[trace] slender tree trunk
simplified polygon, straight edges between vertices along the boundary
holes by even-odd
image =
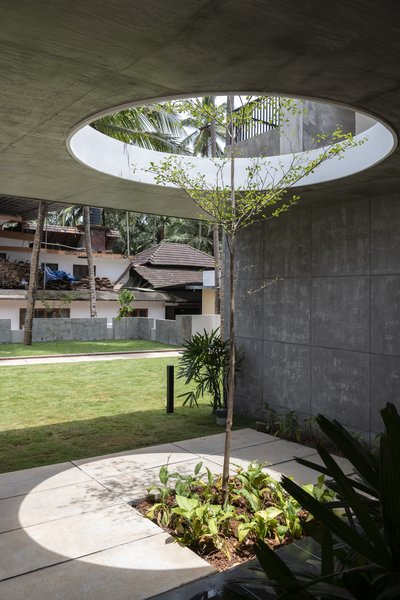
[[[219,228],[217,224],[213,224],[213,251],[215,266],[215,314],[220,314],[221,310],[221,293],[220,284],[221,278],[220,249],[219,232]],[[221,319],[220,335],[223,336],[222,321]]]
[[[42,201],[39,202],[37,223],[35,233],[31,257],[29,284],[27,296],[27,305],[24,328],[24,345],[32,345],[32,328],[34,313],[38,279],[38,270],[44,222],[47,208],[47,203]]]
[[[229,488],[229,471],[231,448],[235,388],[235,371],[236,363],[235,340],[235,275],[234,271],[235,253],[235,246],[236,242],[235,235],[236,202],[235,189],[235,150],[234,129],[232,121],[233,99],[231,95],[228,99],[229,128],[231,149],[230,164],[230,173],[232,225],[230,238],[227,240],[229,248],[229,287],[230,295],[229,318],[229,331],[230,345],[228,383],[227,406],[227,413],[222,481],[222,489],[223,503],[227,503]]]
[[[126,253],[128,257],[130,254],[130,242],[129,217],[129,213],[130,212],[126,211],[126,249],[127,247]]]
[[[220,314],[221,310],[221,304],[220,300],[221,296],[220,287],[220,253],[219,230],[218,224],[213,224],[213,253],[215,265],[215,314]],[[211,155],[214,159],[217,153],[216,136],[216,126],[215,119],[212,119],[210,123],[210,141]],[[223,337],[222,323],[221,322],[220,333]],[[213,96],[212,103],[214,104],[215,100]]]
[[[95,277],[93,257],[91,239],[90,216],[90,208],[85,206],[83,209],[83,216],[84,230],[85,244],[87,257],[89,284],[90,315],[90,317],[97,317],[97,305],[96,298]]]

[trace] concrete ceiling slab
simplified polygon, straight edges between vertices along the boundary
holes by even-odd
[[[339,1],[335,3],[251,0],[241,3],[230,0],[172,0],[167,3],[157,0],[145,2],[85,0],[83,4],[60,0],[45,4],[40,0],[3,0],[0,6],[0,70],[2,77],[0,100],[0,194],[111,207],[163,214],[194,216],[198,210],[180,193],[120,180],[94,171],[77,162],[68,152],[66,142],[69,133],[76,124],[94,114],[120,104],[164,96],[250,90],[320,98],[353,105],[386,121],[400,134],[400,40],[398,33],[400,6],[394,1],[379,3],[371,0]],[[399,149],[387,159],[372,169],[348,178],[304,190],[304,196],[321,202],[340,197],[354,199],[371,195],[395,195],[400,187]]]

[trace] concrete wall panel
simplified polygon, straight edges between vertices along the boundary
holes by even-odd
[[[244,230],[241,236],[240,246],[237,248],[236,255],[237,274],[241,279],[258,278],[262,278],[264,265],[263,254],[263,223],[257,223],[252,227]]]
[[[46,319],[40,318],[38,319],[33,319],[32,336],[33,342],[68,340],[78,340],[83,341],[102,340],[107,339],[108,335],[107,328],[107,318],[90,318],[86,319],[64,318]]]
[[[311,289],[311,345],[362,351],[369,351],[370,336],[369,323],[369,289],[370,281],[368,277],[334,277],[330,278],[316,278],[312,280]]]
[[[387,276],[374,276],[371,280],[371,346],[372,352],[394,355],[400,355],[400,275],[391,275]]]
[[[263,315],[264,327],[264,339],[267,340],[298,343],[309,343],[310,323],[310,280],[302,278],[290,278],[286,279],[279,279],[275,281],[266,280],[266,285],[264,289],[264,311]]]
[[[312,348],[311,399],[312,414],[322,413],[341,422],[346,424],[355,429],[369,432],[370,424],[369,398],[370,392],[369,388],[370,376],[370,358],[368,354],[331,349]]]
[[[349,203],[323,207],[314,209],[312,216],[312,276],[349,275],[364,275],[369,273],[369,202],[359,203]]]
[[[247,349],[254,364],[252,375],[238,374],[238,395],[242,404],[240,410],[254,416],[262,413],[263,403],[267,402],[279,411],[296,410],[301,416],[321,412],[339,419],[348,427],[368,435],[382,429],[379,409],[388,401],[400,405],[400,204],[396,198],[346,203],[300,208],[261,224],[263,236],[264,277],[252,278],[238,276],[238,327],[240,338],[251,339]],[[241,271],[245,272],[247,252],[249,264],[253,266],[255,252],[261,245],[259,224],[251,245],[253,227],[247,231],[245,245],[238,239],[241,261]],[[249,289],[262,288],[263,302],[248,294]],[[264,340],[261,367],[258,353],[260,340]],[[260,271],[258,262],[256,271],[252,266],[249,272],[258,275]],[[260,371],[261,390],[255,378]],[[246,394],[246,386],[252,390],[251,399]],[[272,286],[268,285],[272,278],[278,279]]]
[[[236,414],[246,413],[255,416],[260,416],[262,407],[260,406],[259,399],[262,394],[262,387],[263,345],[261,340],[242,339],[238,337],[236,345],[240,356],[242,352],[243,359],[240,363],[240,369],[237,375],[237,383],[235,407]]]
[[[399,273],[400,258],[400,237],[399,233],[400,213],[400,204],[397,197],[394,199],[379,199],[371,204],[371,274],[395,274]]]
[[[309,249],[310,239],[310,209],[293,209],[291,212],[278,218],[274,218],[264,222],[264,277],[269,278],[273,277],[304,276],[309,275],[309,271],[310,253]]]
[[[136,318],[128,317],[130,318],[125,317],[120,319],[114,318],[112,322],[113,326],[113,339],[138,339],[138,323]]]
[[[260,330],[263,317],[263,309],[264,279],[254,279],[252,280],[244,280],[240,286],[237,286],[236,303],[236,332],[239,337],[254,338],[260,337]],[[228,299],[226,294],[225,300],[226,304],[226,308],[228,308]],[[230,322],[226,319],[226,326]],[[250,313],[253,317],[249,320]]]
[[[276,407],[282,407],[310,416],[310,350],[308,346],[269,342],[265,341],[263,348],[263,403]]]
[[[11,319],[0,319],[0,344],[5,344],[10,343],[12,342],[11,325]]]

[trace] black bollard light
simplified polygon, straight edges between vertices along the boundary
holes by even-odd
[[[174,411],[174,365],[167,365],[167,402],[166,413],[173,413]]]

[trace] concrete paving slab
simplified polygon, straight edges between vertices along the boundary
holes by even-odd
[[[93,554],[81,560],[73,561],[44,569],[39,573],[32,573],[13,579],[1,583],[3,597],[12,600],[76,600],[80,598],[87,600],[143,600],[213,573],[214,569],[191,551],[172,542],[169,535],[162,533],[155,536]]]
[[[331,454],[335,461],[346,475],[351,475],[354,471],[354,469],[349,460],[339,456]],[[320,456],[316,452],[316,455],[309,458],[307,456],[307,460],[309,460],[321,465],[323,464],[323,462]]]
[[[294,481],[300,485],[303,485],[311,483],[315,484],[320,473],[309,468],[301,465],[294,461],[288,461],[279,465],[279,471],[275,469],[269,467],[265,468],[265,471],[278,481],[280,481],[283,475],[294,479]]]
[[[100,483],[119,496],[126,502],[138,501],[146,496],[146,489],[153,483],[159,486],[159,467],[158,467],[124,475],[120,475],[99,480]],[[177,472],[183,475],[193,475],[195,466],[201,461],[203,464],[200,473],[206,473],[206,467],[214,474],[222,474],[222,465],[196,457],[194,459],[172,465],[171,466],[170,472]]]
[[[126,543],[159,534],[161,530],[154,524],[140,515],[137,511],[123,503],[99,510],[68,517],[22,529],[0,534],[0,555],[2,559],[0,567],[0,579],[11,577],[92,553]]]
[[[103,456],[88,460],[86,459],[74,461],[74,464],[78,466],[94,478],[103,478],[121,473],[122,474],[164,465],[168,462],[172,464],[185,461],[191,458],[191,454],[182,449],[178,449],[174,444],[163,444],[163,445],[133,450],[116,454]]]
[[[34,489],[38,491],[45,489],[50,489],[92,480],[89,475],[71,463],[67,462],[13,472],[0,474],[0,498],[5,498],[25,494]]]
[[[221,433],[175,443],[175,445],[195,454],[203,455],[203,453],[212,454],[219,454],[224,451],[225,433]],[[246,428],[247,429],[236,430],[232,432],[232,450],[241,448],[269,442],[276,442],[278,438],[252,429]]]
[[[316,452],[311,448],[307,447],[280,439],[274,442],[269,442],[235,450],[232,450],[231,461],[231,465],[246,466],[251,462],[255,461],[272,465],[287,461],[292,460],[294,456],[304,457],[309,456]],[[212,455],[207,453],[202,455],[205,459],[213,461],[223,465],[223,453]]]
[[[3,498],[0,504],[0,540],[0,554],[2,558],[0,569],[0,593],[13,600],[29,598],[35,600],[72,600],[83,597],[87,600],[142,599],[158,594],[213,572],[212,568],[189,550],[169,543],[173,539],[126,504],[143,496],[146,487],[158,480],[159,468],[169,460],[170,471],[190,475],[199,461],[214,473],[222,472],[224,437],[223,432],[212,436],[166,444],[14,473],[0,475]],[[253,460],[270,463],[266,470],[278,480],[283,472],[301,484],[315,481],[318,473],[295,462],[292,456],[301,456],[316,462],[321,461],[315,450],[249,429],[234,432],[231,468],[233,473],[236,465],[245,466]],[[338,462],[347,473],[351,468],[347,461],[338,457]],[[14,526],[20,529],[8,530]]]
[[[122,501],[107,489],[95,481],[91,480],[87,483],[66,486],[48,490],[34,491],[24,496],[13,497],[0,500],[0,533],[45,522],[113,505]]]

